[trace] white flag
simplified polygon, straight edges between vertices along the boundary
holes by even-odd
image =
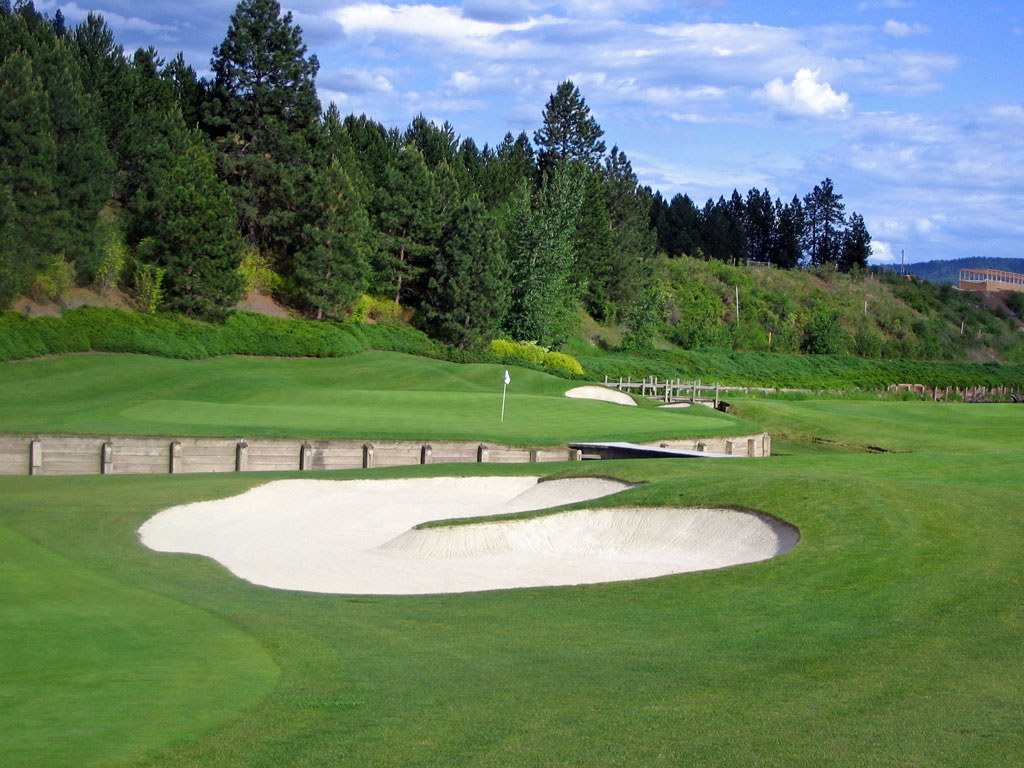
[[[508,370],[506,368],[504,376],[504,384],[506,385],[510,384],[510,375]]]

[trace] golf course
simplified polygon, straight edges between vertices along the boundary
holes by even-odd
[[[575,440],[650,440],[769,431],[774,441],[770,459],[655,459],[527,464],[440,464],[332,472],[0,477],[0,761],[5,766],[1004,766],[1019,764],[1024,742],[1024,474],[1020,472],[1024,405],[866,400],[740,400],[729,415],[701,407],[668,410],[565,398],[574,383],[532,370],[511,368],[504,421],[499,421],[504,366],[457,364],[383,351],[335,359],[216,358],[186,361],[136,355],[82,354],[0,364],[0,424],[7,433],[95,434],[445,440],[552,446]],[[724,568],[601,583],[428,594],[329,593],[254,585],[209,557],[147,548],[138,531],[163,510],[235,497],[277,481],[403,480],[537,476],[621,481],[607,494],[557,509],[721,509],[759,514],[797,529],[800,543],[777,556]],[[535,520],[549,511],[523,508],[503,518]],[[453,498],[447,518],[472,516]]]

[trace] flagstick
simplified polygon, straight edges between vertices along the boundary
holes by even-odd
[[[503,393],[501,413],[501,423],[503,423],[504,412],[505,408],[505,401],[506,395],[507,383],[503,383]]]

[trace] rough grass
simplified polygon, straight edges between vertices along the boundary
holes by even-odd
[[[137,355],[84,355],[0,364],[0,423],[7,432],[170,434],[178,436],[276,436],[322,438],[450,440],[483,440],[522,445],[550,445],[589,440],[654,440],[662,438],[754,432],[757,426],[709,409],[661,410],[651,407],[631,408],[563,397],[570,384],[562,379],[527,369],[513,369],[507,396],[504,423],[500,421],[504,366],[464,365],[388,352],[369,352],[340,359],[312,360],[231,357],[189,361]]]

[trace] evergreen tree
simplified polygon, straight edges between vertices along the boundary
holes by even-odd
[[[776,207],[767,189],[762,192],[753,187],[748,192],[744,205],[744,223],[747,239],[750,258],[760,262],[770,262],[772,258],[773,247],[777,238],[776,221]]]
[[[842,195],[835,193],[832,180],[827,177],[804,198],[806,248],[811,264],[816,266],[839,261],[842,254],[842,248],[845,231],[845,206],[842,202]]]
[[[534,135],[534,140],[538,147],[541,170],[547,170],[564,161],[578,161],[595,171],[599,169],[605,150],[605,145],[601,138],[604,132],[593,117],[578,88],[571,81],[567,80],[558,85],[555,92],[550,96],[543,113],[543,125]]]
[[[538,174],[534,152],[526,133],[521,133],[515,138],[509,131],[498,146],[491,161],[487,165],[482,200],[489,209],[506,203],[517,193],[523,180],[526,180],[531,190],[536,185]]]
[[[90,12],[84,21],[75,28],[74,41],[81,70],[81,80],[86,90],[94,94],[99,99],[99,116],[100,124],[118,168],[122,167],[126,152],[121,136],[132,119],[134,90],[131,82],[132,74],[122,47],[115,42],[114,34],[102,17]]]
[[[422,302],[422,309],[430,333],[462,349],[479,339],[495,336],[509,303],[509,272],[502,241],[493,235],[494,226],[477,197],[472,194],[453,211],[441,233],[440,245],[433,257],[428,287]]]
[[[579,297],[573,277],[577,266],[574,256],[575,227],[583,197],[586,168],[576,163],[563,163],[545,176],[535,208],[531,208],[529,191],[525,179],[510,202],[505,228],[512,279],[512,293],[509,311],[504,324],[506,331],[515,339],[536,341],[546,346],[555,346],[564,342],[574,328]]]
[[[794,196],[790,204],[784,205],[777,199],[775,203],[776,235],[773,240],[769,261],[776,266],[785,269],[791,269],[799,266],[803,257],[802,245],[804,241],[805,221],[802,203],[798,197]]]
[[[588,171],[582,178],[583,189],[579,212],[575,224],[574,250],[577,267],[573,275],[573,280],[587,310],[593,317],[601,321],[615,317],[615,307],[610,296],[613,273],[614,246],[611,222],[600,175]]]
[[[29,57],[23,50],[7,56],[0,66],[0,193],[5,210],[3,249],[0,253],[0,306],[6,306],[14,296],[30,283],[37,268],[54,253],[53,235],[66,229],[67,221],[54,189],[57,169],[57,149],[46,95],[38,78],[34,75]]]
[[[667,215],[669,238],[665,249],[671,256],[688,255],[694,257],[703,257],[705,250],[703,246],[701,222],[701,214],[689,196],[676,194],[670,202]]]
[[[421,112],[414,118],[402,137],[402,144],[406,146],[411,144],[421,152],[428,168],[433,171],[442,163],[454,165],[458,144],[458,140],[451,125],[446,122],[440,126],[428,120]]]
[[[301,297],[318,320],[336,317],[365,290],[369,268],[370,242],[370,226],[365,208],[341,163],[335,158],[326,169],[313,169],[314,180],[309,186],[313,194],[309,204],[313,219],[303,230],[304,242],[295,255],[295,278]]]
[[[651,198],[645,195],[626,155],[614,146],[605,162],[602,185],[611,231],[611,249],[606,270],[609,278],[604,289],[608,303],[613,310],[609,317],[614,317],[616,308],[624,311],[640,299],[650,272],[649,260],[655,255],[656,235],[650,225]]]
[[[290,11],[282,16],[277,0],[243,0],[237,5],[224,41],[214,49],[211,65],[215,77],[207,119],[217,141],[220,176],[229,183],[236,205],[240,230],[249,244],[276,254],[284,267],[298,240],[302,222],[298,210],[306,168],[311,160],[311,136],[320,113],[314,81],[320,65],[314,55],[307,58],[300,27],[293,24]]]
[[[156,179],[152,204],[152,235],[140,247],[140,257],[165,270],[165,303],[167,308],[193,316],[215,319],[223,316],[239,301],[242,285],[238,271],[244,248],[234,223],[234,206],[225,185],[217,178],[213,158],[197,134],[192,134],[189,146],[179,154],[169,172]]]
[[[855,267],[866,268],[868,260],[872,253],[871,238],[862,216],[856,213],[852,213],[849,219],[848,225],[844,234],[842,253],[840,261],[840,270],[848,272]]]
[[[377,291],[392,291],[396,304],[405,300],[415,305],[422,295],[424,271],[431,261],[437,242],[440,223],[437,213],[437,187],[421,153],[412,146],[405,148],[386,169],[383,186],[377,190],[376,209],[379,213],[380,246],[374,277]]]

